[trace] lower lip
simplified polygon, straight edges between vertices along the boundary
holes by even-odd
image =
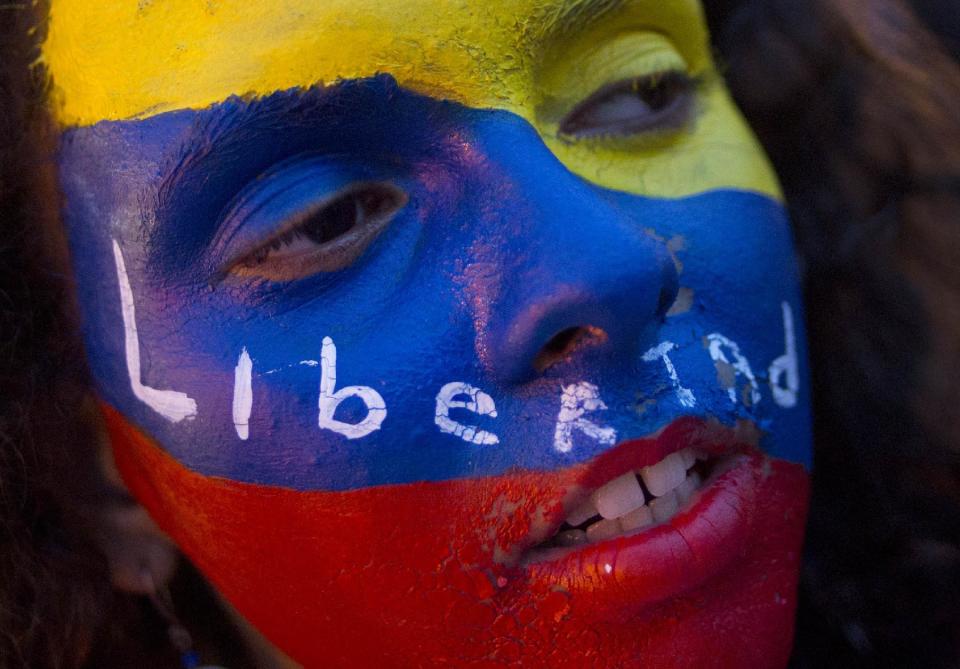
[[[755,512],[758,506],[757,494],[770,461],[761,454],[731,455],[722,472],[712,477],[697,493],[692,504],[679,512],[668,522],[635,535],[620,537],[570,552],[556,559],[528,564],[526,577],[532,582],[561,588],[586,604],[589,611],[581,612],[599,621],[622,622],[633,618],[650,606],[694,589],[730,568],[749,547]]]

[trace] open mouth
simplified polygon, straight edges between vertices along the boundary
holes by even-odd
[[[529,550],[526,563],[555,559],[579,547],[635,535],[669,521],[680,511],[691,505],[696,494],[704,484],[712,482],[713,474],[724,470],[731,462],[731,456],[715,457],[703,450],[688,447],[671,453],[655,464],[631,470],[606,483],[595,490],[569,514],[554,535]]]
[[[532,529],[518,562],[530,581],[574,595],[590,593],[585,600],[599,617],[633,615],[645,607],[694,589],[736,565],[755,539],[752,531],[764,483],[771,470],[771,460],[758,449],[760,433],[755,425],[744,421],[731,428],[712,420],[680,419],[652,437],[624,442],[582,466],[559,506]]]

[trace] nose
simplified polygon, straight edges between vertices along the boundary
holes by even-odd
[[[492,189],[478,189],[497,199],[500,229],[488,233],[500,242],[500,289],[488,311],[485,347],[488,371],[504,383],[523,383],[583,350],[599,347],[624,361],[636,355],[638,347],[653,338],[678,292],[678,270],[666,243],[654,233],[658,208],[653,200],[608,192],[571,173],[548,149],[533,129],[521,121],[506,122],[493,133],[484,133],[488,178],[498,185]]]

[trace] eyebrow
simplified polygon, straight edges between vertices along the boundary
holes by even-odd
[[[190,196],[198,185],[204,189],[211,181],[230,180],[230,173],[241,170],[247,161],[228,159],[244,155],[245,147],[252,143],[262,145],[256,138],[273,137],[272,149],[292,135],[317,129],[316,118],[333,116],[328,110],[342,106],[342,99],[350,93],[350,81],[330,86],[318,85],[275,92],[261,97],[247,97],[233,96],[206,109],[171,112],[168,117],[187,116],[194,117],[176,145],[160,161],[156,179],[157,207],[158,213],[177,208],[179,200]],[[162,122],[164,114],[149,120],[134,123]],[[211,162],[216,165],[217,175],[211,175]]]
[[[561,3],[550,7],[544,7],[534,14],[528,24],[533,26],[542,37],[551,38],[563,37],[575,30],[582,30],[603,19],[608,15],[617,11],[633,0],[581,0],[570,2]]]
[[[248,133],[267,134],[280,132],[280,127],[297,129],[312,125],[317,115],[327,107],[337,107],[338,100],[350,83],[362,80],[351,80],[331,85],[318,84],[308,87],[280,90],[261,96],[233,96],[204,109],[169,112],[170,116],[191,115],[195,117],[175,148],[164,161],[159,184],[169,184],[197,161],[217,151],[228,150]]]
[[[232,199],[270,168],[307,151],[335,155],[350,154],[365,161],[388,162],[401,155],[415,156],[430,145],[426,134],[464,107],[456,103],[437,100],[402,88],[391,76],[382,74],[371,78],[341,81],[334,85],[287,89],[262,97],[233,97],[203,110],[183,110],[153,117],[144,121],[120,122],[139,126],[173,124],[177,140],[157,154],[152,177],[138,198],[153,204],[156,222],[150,243],[158,253],[177,247],[177,262],[185,266],[194,260],[187,249],[200,249],[211,237]],[[428,124],[424,104],[447,110],[431,117],[433,125]],[[393,117],[410,121],[399,131],[401,124],[387,122]],[[188,217],[192,225],[164,225]]]
[[[233,96],[204,110],[199,111],[200,116],[174,153],[165,160],[158,181],[161,204],[169,200],[169,195],[190,173],[196,164],[215,151],[229,150],[231,142],[248,132],[265,132],[271,120],[284,119],[285,125],[307,117],[316,118],[318,109],[327,106],[336,108],[345,88],[349,91],[351,82],[361,82],[365,80],[350,79],[327,86],[318,84],[310,87],[282,90],[256,97]],[[585,30],[638,0],[571,0],[542,6],[530,14],[520,38],[532,45],[562,38],[573,32]]]

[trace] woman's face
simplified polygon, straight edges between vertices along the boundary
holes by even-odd
[[[132,491],[227,599],[279,646],[307,666],[698,666],[776,666],[788,655],[810,459],[808,381],[797,275],[788,226],[774,177],[714,68],[701,8],[697,0],[494,0],[454,2],[399,0],[95,2],[54,2],[45,54],[64,131],[60,171],[88,355],[122,474]]]

